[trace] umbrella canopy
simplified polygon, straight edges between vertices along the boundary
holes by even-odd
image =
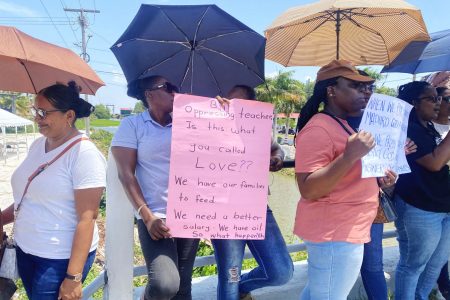
[[[180,88],[181,92],[205,96],[225,95],[234,85],[240,84],[254,87],[264,82],[264,57],[265,39],[260,35],[215,5],[194,5],[190,6],[148,5],[143,4],[129,26],[111,49],[119,62],[128,82],[155,75],[163,76]]]
[[[324,0],[312,4],[291,8],[278,17],[267,29],[265,33],[267,39],[266,58],[286,66],[322,66],[334,59],[347,59],[356,65],[367,65],[372,64],[385,65],[391,62],[411,40],[428,41],[429,37],[420,10],[401,0]]]
[[[416,74],[426,72],[445,71],[450,70],[450,30],[445,30],[430,34],[431,40],[430,42],[411,42],[397,57],[390,65],[383,68],[381,72],[394,72]]]
[[[450,71],[441,71],[443,72],[439,72],[433,73],[422,78],[423,81],[427,81],[428,82],[435,87],[444,87],[448,89],[450,89]]]
[[[20,31],[13,27],[0,26],[0,90],[31,93],[35,94],[43,88],[59,82],[66,83],[73,79],[82,89],[82,93],[93,95],[104,83],[88,65],[77,55],[71,50],[54,45],[32,37]]]

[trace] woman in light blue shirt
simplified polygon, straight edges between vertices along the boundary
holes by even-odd
[[[131,82],[128,86],[128,95],[142,101],[147,110],[141,114],[129,117],[123,120],[112,142],[112,152],[117,164],[119,178],[130,201],[137,211],[138,219],[138,233],[147,267],[149,280],[144,293],[141,298],[146,300],[155,299],[191,299],[191,285],[192,271],[199,240],[186,238],[172,238],[169,229],[165,224],[168,189],[172,125],[172,115],[174,95],[179,89],[162,77],[154,76]]]

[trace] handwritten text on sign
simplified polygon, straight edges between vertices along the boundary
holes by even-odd
[[[173,236],[178,237],[210,238],[217,239],[264,239],[267,201],[271,130],[273,118],[273,108],[272,104],[242,100],[233,100],[228,108],[223,109],[215,99],[180,94],[175,96],[173,116],[172,141],[167,214],[167,223]]]
[[[406,159],[404,148],[407,136],[408,120],[412,106],[406,102],[390,96],[378,94],[373,94],[370,99],[364,113],[359,129],[370,132],[374,137],[377,145],[367,155],[362,158],[362,178],[373,177],[380,177],[385,176],[385,172],[388,168],[394,171],[398,174],[409,173],[410,169]]]

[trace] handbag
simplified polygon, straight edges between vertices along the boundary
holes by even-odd
[[[379,205],[378,209],[377,214],[373,222],[374,223],[389,223],[395,221],[397,218],[397,214],[391,197],[385,192],[380,189],[379,200]]]
[[[373,223],[387,223],[395,221],[397,218],[397,214],[393,203],[391,197],[387,193],[380,189],[379,196],[379,204],[376,218],[374,219]],[[335,120],[349,135],[352,135],[352,132],[335,116],[327,112],[324,111],[320,112],[329,116]]]
[[[0,277],[8,279],[15,280],[19,278],[17,263],[16,250],[16,246],[14,241],[14,237],[15,225],[17,218],[19,212],[25,196],[31,182],[35,178],[40,174],[76,144],[84,140],[89,140],[85,137],[80,137],[82,138],[77,139],[70,144],[54,158],[49,162],[43,164],[38,167],[31,175],[28,179],[27,183],[25,187],[20,201],[14,211],[14,222],[11,235],[7,240],[0,266]]]

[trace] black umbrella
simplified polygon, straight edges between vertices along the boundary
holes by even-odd
[[[143,4],[127,29],[111,48],[120,64],[128,82],[147,77],[157,75],[165,77],[180,88],[181,92],[204,96],[224,95],[235,85],[239,84],[254,87],[264,82],[264,59],[265,39],[260,35],[215,5],[174,5],[149,5]]]

